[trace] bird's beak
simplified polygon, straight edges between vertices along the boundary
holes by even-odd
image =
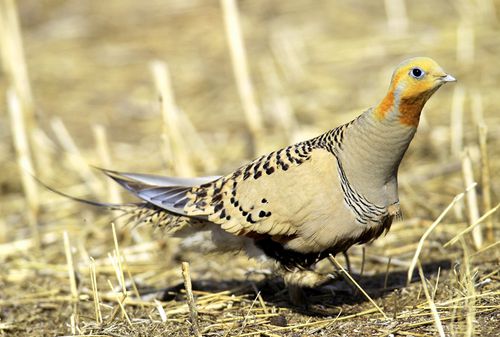
[[[454,82],[458,81],[452,76],[448,74],[445,75],[440,78],[442,82]]]

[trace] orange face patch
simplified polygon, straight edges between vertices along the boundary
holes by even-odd
[[[384,98],[380,104],[375,108],[375,115],[378,120],[381,120],[385,118],[387,114],[394,106],[394,95],[393,91],[390,91]]]

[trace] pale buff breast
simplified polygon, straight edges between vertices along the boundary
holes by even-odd
[[[287,248],[302,252],[321,251],[327,249],[340,239],[350,235],[359,235],[366,227],[356,222],[354,214],[345,203],[343,194],[340,184],[337,165],[337,158],[324,149],[317,149],[312,152],[310,160],[283,173],[274,175],[272,184],[266,184],[264,179],[259,186],[248,186],[238,192],[265,196],[269,203],[273,214],[268,223],[263,223],[258,226],[273,228],[272,233],[298,233],[297,238],[293,239],[286,244]],[[257,190],[266,186],[265,190],[257,191]],[[280,186],[279,190],[273,186]]]
[[[359,237],[367,229],[379,227],[384,221],[383,216],[366,224],[361,223],[357,221],[354,213],[345,202],[338,172],[337,159],[330,153],[324,150],[318,150],[313,152],[312,158],[308,164],[308,176],[303,179],[304,184],[300,186],[305,198],[303,205],[296,205],[297,214],[301,214],[304,221],[295,224],[299,229],[300,235],[287,243],[286,247],[300,252],[323,251],[346,239]]]

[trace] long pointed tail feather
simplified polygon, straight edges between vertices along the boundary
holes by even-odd
[[[85,199],[73,196],[58,190],[48,185],[36,177],[33,177],[37,182],[51,192],[79,203],[101,208],[105,208],[109,210],[118,211],[124,213],[114,218],[116,219],[129,216],[126,222],[134,227],[144,223],[148,223],[154,227],[163,229],[168,232],[176,232],[190,222],[189,218],[169,211],[152,203],[145,201],[134,203],[121,203],[121,204],[101,202]]]
[[[92,206],[110,209],[111,210],[121,210],[125,206],[137,206],[137,203],[129,203],[119,204],[100,202],[81,198],[70,195],[56,189],[48,185],[35,176],[32,177],[41,185],[48,190],[63,197],[67,198],[74,201]]]

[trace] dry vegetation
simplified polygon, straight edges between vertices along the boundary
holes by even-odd
[[[48,336],[59,335],[116,336],[251,336],[361,336],[384,335],[417,336],[497,336],[500,332],[499,202],[500,182],[500,66],[499,0],[430,1],[238,0],[241,29],[246,50],[242,49],[237,18],[229,1],[188,0],[24,1],[1,0],[0,37],[2,56],[0,135],[0,336]],[[176,241],[144,227],[130,228],[112,214],[86,207],[51,193],[34,182],[30,172],[55,187],[73,195],[96,200],[120,201],[124,194],[90,168],[89,164],[120,170],[179,175],[226,173],[255,155],[316,134],[347,121],[382,97],[393,68],[400,60],[413,55],[432,56],[460,81],[455,87],[445,86],[427,105],[419,131],[400,170],[401,200],[405,219],[394,224],[390,234],[367,247],[364,260],[360,246],[350,250],[353,277],[373,300],[373,304],[345,279],[308,293],[312,304],[307,311],[289,305],[282,281],[259,272],[260,265],[241,256],[203,256],[180,250]],[[318,267],[333,269],[327,261]]]

